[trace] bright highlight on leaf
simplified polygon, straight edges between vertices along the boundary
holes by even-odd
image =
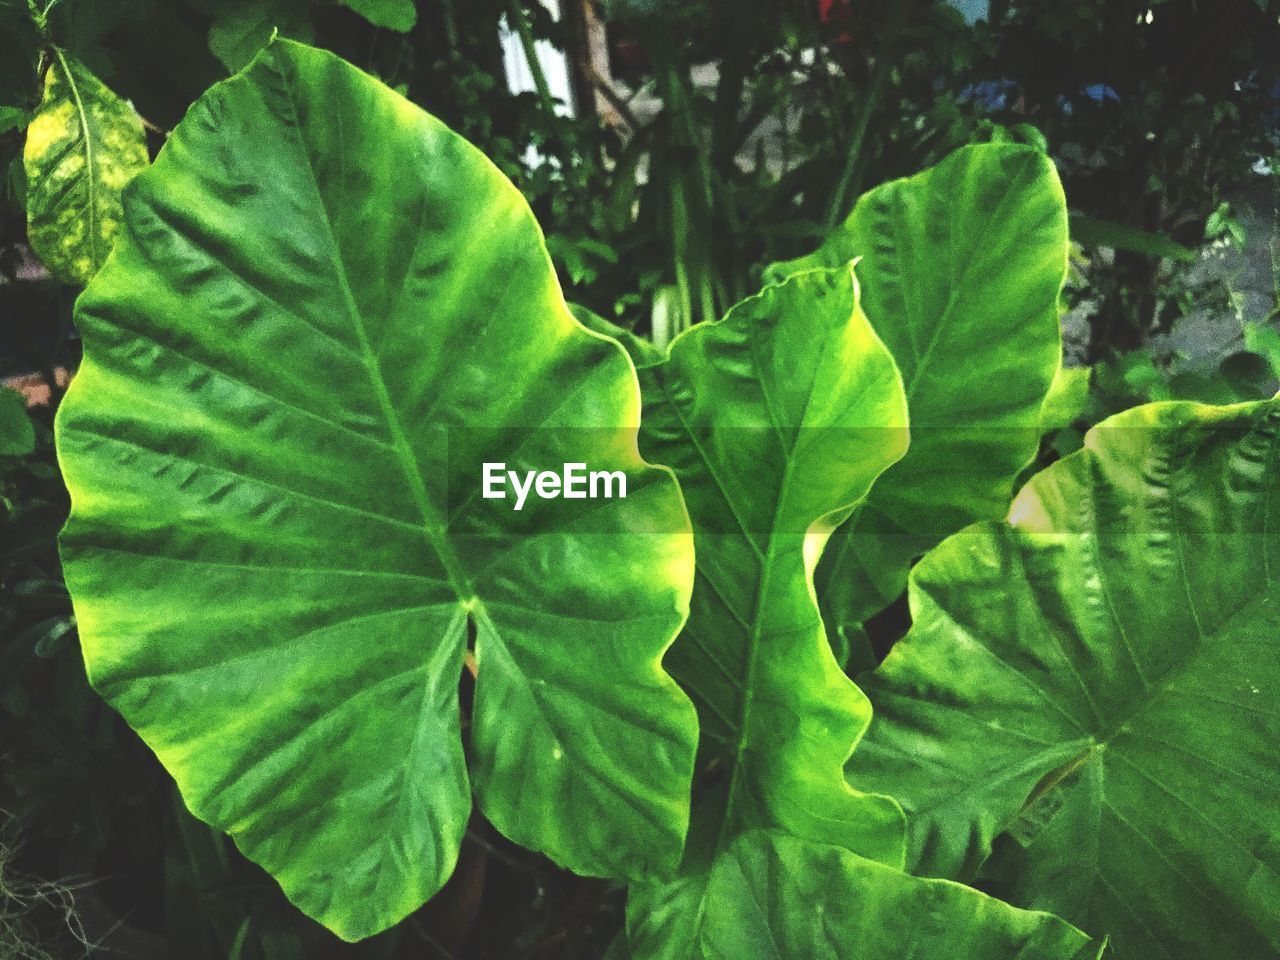
[[[944,542],[914,569],[911,590],[914,627],[867,683],[877,716],[850,769],[855,784],[897,795],[909,814],[913,864],[928,875],[968,877],[989,857],[996,834],[1011,830],[987,871],[1001,893],[1023,906],[1054,911],[1087,929],[1110,934],[1116,960],[1270,957],[1280,952],[1280,770],[1280,541],[1276,461],[1280,453],[1280,401],[1225,407],[1175,403],[1149,405],[1113,417],[1089,432],[1084,449],[1034,477],[1012,507],[1011,522],[976,526]]]
[[[243,74],[213,88],[181,122],[154,166],[130,188],[118,251],[77,304],[86,359],[58,414],[58,449],[74,506],[61,546],[91,681],[161,757],[195,814],[230,833],[303,910],[350,940],[390,927],[434,893],[451,873],[475,792],[485,815],[510,838],[579,873],[637,880],[675,870],[686,831],[696,729],[694,709],[659,664],[685,616],[693,572],[692,537],[674,478],[639,459],[639,386],[623,351],[570,317],[530,210],[512,185],[472,146],[376,81],[326,53],[278,40]],[[480,463],[500,458],[523,470],[579,461],[627,476],[627,499],[595,502],[589,514],[531,501],[520,514],[479,497]],[[457,690],[470,635],[478,670],[470,719],[471,778],[464,764]]]
[[[27,140],[33,245],[61,277],[92,280],[76,307],[85,359],[57,417],[58,452],[73,504],[61,547],[90,681],[156,751],[195,814],[228,833],[308,913],[350,941],[383,931],[415,910],[451,876],[475,803],[500,833],[571,871],[628,883],[626,930],[608,954],[641,960],[1097,960],[1108,936],[1119,960],[1280,957],[1279,533],[1280,400],[1222,408],[1168,403],[1127,412],[1090,432],[1083,450],[1031,479],[1001,523],[999,517],[1043,433],[1082,417],[1090,373],[1062,370],[1057,310],[1067,250],[1065,200],[1044,153],[1006,142],[964,148],[923,174],[874,189],[816,254],[769,269],[767,288],[664,349],[564,300],[539,228],[522,196],[474,147],[380,83],[331,55],[272,37],[286,11],[306,30],[309,5],[276,0],[221,10],[209,41],[228,65],[254,62],[192,107],[148,171],[137,114],[59,50]],[[870,646],[836,657],[904,586],[909,578],[914,627],[861,689],[844,672],[871,662]],[[0,457],[28,454],[35,435],[18,398],[0,391]],[[381,29],[411,30],[417,11],[411,0],[341,0]]]
[[[117,96],[76,59],[55,48],[46,75],[42,102],[27,128],[23,159],[29,187],[27,200],[28,236],[31,247],[54,276],[66,283],[87,283],[106,260],[121,226],[121,193],[126,184],[149,164],[143,123],[132,106]]]

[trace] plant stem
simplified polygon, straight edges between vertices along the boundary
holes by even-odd
[[[521,45],[532,76],[537,93],[544,109],[553,120],[558,116],[555,107],[555,102],[537,53],[535,39],[520,0],[507,0],[508,15],[520,39]]]

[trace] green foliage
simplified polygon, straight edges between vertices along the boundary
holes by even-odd
[[[725,955],[749,903],[797,899],[825,876],[883,922],[886,948],[900,923],[937,951],[955,937],[1012,956],[1034,946],[1049,956],[1075,958],[1089,941],[1063,923],[901,874],[906,829],[896,802],[850,789],[843,767],[870,718],[866,699],[835,663],[819,613],[812,577],[826,539],[907,449],[907,396],[899,366],[862,312],[850,268],[802,271],[679,338],[660,361],[638,349],[640,385],[616,345],[584,333],[563,304],[529,208],[485,159],[446,128],[335,57],[278,40],[244,73],[214,88],[189,114],[128,198],[130,229],[76,308],[86,356],[57,420],[59,449],[74,506],[61,543],[90,679],[169,767],[188,805],[271,871],[294,902],[346,938],[359,939],[393,924],[438,890],[453,868],[470,803],[458,727],[458,679],[465,646],[474,646],[476,685],[470,712],[471,771],[485,816],[509,837],[578,871],[633,882],[628,938],[636,958]],[[505,455],[526,466],[582,461],[628,473],[629,497],[579,516],[538,503],[522,517],[477,498],[480,464]],[[703,761],[718,783],[698,792],[693,837],[678,864],[688,818],[695,724],[687,702],[657,665],[680,625],[691,585],[690,621],[668,660],[700,711]],[[639,447],[680,478],[698,549],[697,576],[673,478],[638,459],[639,386],[649,402]],[[798,951],[812,935],[781,907],[760,918]],[[772,880],[773,859],[807,864],[808,876]],[[898,898],[881,898],[878,860]],[[245,340],[277,346],[246,353]]]
[[[344,4],[361,15],[375,26],[401,33],[405,33],[412,29],[417,20],[417,11],[413,0],[341,0]]]
[[[239,71],[252,61],[259,51],[277,34],[291,39],[310,40],[315,35],[311,21],[309,0],[280,0],[265,3],[260,0],[234,0],[229,3],[219,4],[208,37],[209,48],[232,73]]]
[[[900,797],[911,824],[911,862],[930,876],[971,877],[990,854],[997,833],[1011,831],[991,870],[995,883],[1017,904],[1050,911],[1111,936],[1117,959],[1273,956],[1279,949],[1280,815],[1272,799],[1280,792],[1277,636],[1277,461],[1280,406],[1266,402],[1222,408],[1183,403],[1147,405],[1108,420],[1092,430],[1083,449],[1032,479],[1012,507],[1008,522],[973,527],[945,542],[914,569],[911,590],[914,626],[865,685],[876,706],[876,719],[850,770],[853,783]]]
[[[649,366],[660,362],[665,358],[665,352],[657,347],[653,342],[603,318],[591,310],[578,304],[570,304],[570,309],[574,316],[582,325],[595,332],[618,341],[622,345],[637,367]]]
[[[1043,434],[1070,427],[1085,418],[1090,402],[1089,390],[1092,371],[1086,367],[1060,367],[1054,377],[1040,413],[1040,427]]]
[[[508,181],[457,134],[335,57],[282,40],[196,104],[126,200],[129,229],[76,306],[86,357],[58,417],[58,445],[74,507],[61,542],[89,677],[173,772],[187,805],[270,871],[298,906],[350,940],[390,927],[438,891],[455,867],[474,787],[483,814],[503,835],[576,871],[630,884],[625,949],[634,960],[755,960],[859,953],[869,956],[1098,958],[1108,935],[1126,958],[1207,945],[1208,922],[1178,899],[1209,884],[1240,954],[1275,948],[1268,796],[1279,784],[1273,758],[1249,745],[1238,716],[1271,682],[1251,649],[1269,641],[1274,412],[1269,407],[1148,406],[1095,429],[1084,450],[1031,479],[1012,507],[1013,524],[972,527],[931,551],[911,575],[914,628],[868,682],[880,712],[838,666],[820,610],[834,603],[851,630],[878,608],[839,564],[816,578],[829,537],[859,534],[847,555],[899,582],[913,557],[968,521],[1001,512],[1042,431],[1078,420],[1090,374],[1062,371],[1056,309],[1066,264],[1066,207],[1051,165],[1038,149],[1004,142],[965,148],[919,176],[872,190],[816,255],[772,269],[776,282],[663,350],[562,298],[533,215]],[[580,460],[627,474],[627,498],[587,508],[534,499],[523,514],[478,495],[484,462],[540,469]],[[187,834],[188,876],[226,866],[200,832]],[[1205,808],[1230,827],[1231,858],[1197,822]],[[1210,735],[1232,746],[1221,770],[1203,754]],[[942,878],[973,880],[974,876],[1012,903]],[[466,687],[467,760],[458,720]]]
[[[1237,245],[1243,245],[1246,238],[1244,228],[1237,218],[1233,216],[1229,202],[1223,201],[1209,216],[1205,224],[1205,239],[1212,240],[1223,238],[1228,238]]]
[[[134,109],[110,90],[82,64],[55,48],[46,76],[41,104],[27,127],[23,158],[29,187],[27,202],[28,236],[32,247],[51,272],[66,282],[85,283],[98,271],[109,253],[121,221],[121,193],[125,185],[149,163],[143,125]]]
[[[713,872],[709,898],[722,909],[708,912],[702,957],[708,960],[775,960],[779,958],[844,957],[855,943],[858,957],[867,960],[898,960],[903,957],[972,958],[1022,957],[1100,960],[1104,947],[1055,917],[1016,910],[970,888],[941,880],[918,879],[834,846],[810,844],[786,834],[757,832],[739,838]]]
[[[1098,259],[1090,270],[1088,363],[1103,361],[1138,348],[1189,311],[1180,302],[1192,265],[1192,250],[1203,245],[1207,223],[1213,233],[1227,226],[1221,205],[1258,182],[1257,163],[1275,155],[1275,88],[1280,79],[1280,43],[1274,2],[1226,0],[1213,6],[1167,2],[1134,5],[1095,0],[1066,4],[1052,0],[992,1],[987,22],[978,24],[976,72],[985,79],[1001,78],[1004,91],[988,116],[1008,125],[1032,117],[1051,145],[1072,203],[1077,238],[1087,246],[1114,249],[1116,256]]]
[[[31,119],[30,114],[25,110],[17,107],[7,106],[0,106],[0,135],[12,131],[25,129]]]
[[[68,538],[73,565],[92,574],[87,650],[112,696],[178,769],[190,803],[218,826],[196,822],[154,757],[88,687],[52,541],[66,508],[44,411],[32,413],[35,453],[0,460],[0,805],[17,811],[38,859],[101,877],[108,914],[166,930],[160,955],[218,959],[564,957],[732,958],[1097,956],[1100,943],[1029,907],[1050,909],[1137,960],[1179,956],[1213,917],[1241,956],[1273,956],[1275,850],[1230,803],[1216,766],[1168,761],[1181,747],[1216,763],[1205,732],[1228,731],[1257,775],[1238,794],[1275,784],[1275,740],[1248,739],[1243,712],[1212,699],[1171,710],[1177,738],[1140,747],[1119,735],[1036,776],[992,754],[1014,728],[1001,700],[957,721],[951,689],[911,687],[917,711],[956,724],[927,743],[924,764],[964,767],[981,844],[960,876],[987,893],[903,872],[899,786],[920,844],[919,766],[898,758],[901,782],[845,784],[839,769],[868,724],[868,700],[832,667],[828,643],[855,669],[873,666],[908,626],[903,580],[910,560],[964,523],[1005,513],[1011,489],[1057,484],[1035,470],[1082,445],[1087,426],[1137,402],[1181,397],[1226,404],[1272,395],[1280,368],[1270,308],[1248,307],[1205,253],[1257,244],[1246,188],[1274,122],[1274,12],[1244,0],[1205,6],[1153,3],[1154,25],[1120,4],[992,1],[987,20],[967,26],[948,2],[867,0],[823,24],[811,3],[609,3],[612,78],[592,79],[573,6],[522,2],[122,0],[0,0],[0,309],[4,373],[76,366],[69,291],[31,276],[22,145],[59,52],[140,110],[174,177],[135,187],[123,276],[93,284],[82,311],[90,357],[70,408],[72,460],[96,464]],[[653,555],[688,529],[670,482],[642,467],[659,500],[493,515],[458,496],[448,524],[402,514],[416,474],[386,448],[382,398],[339,343],[358,347],[320,225],[333,209],[358,315],[370,330],[402,330],[385,397],[395,411],[429,410],[405,426],[426,490],[472,488],[481,446],[501,460],[558,397],[566,403],[519,453],[636,458],[635,384],[620,354],[572,326],[547,265],[554,262],[583,326],[624,345],[645,390],[639,452],[680,471],[698,553],[675,570]],[[208,85],[249,62],[275,31],[337,51],[473,140],[524,195],[548,234],[544,245],[510,188],[467,147],[422,172],[405,131],[426,122],[432,147],[458,141],[363,77],[299,96],[305,118],[211,95],[235,123],[178,122]],[[1097,589],[1051,551],[1019,614],[1043,639],[1121,663],[1123,637],[1098,628]],[[547,92],[510,93],[496,35],[504,16],[527,50],[538,39],[569,51],[579,117],[557,116]],[[467,568],[480,563],[521,610],[470,606],[471,591],[444,591],[439,609],[414,613],[433,530]],[[348,937],[390,924],[438,887],[462,844],[452,882],[404,922],[360,945],[344,945],[291,908],[272,879],[237,853],[218,827],[271,851],[278,875]],[[873,403],[836,409],[855,392],[821,351],[858,342],[856,369],[902,377],[909,425]],[[1123,808],[1157,852],[1093,802],[1128,760],[1163,775],[1152,811]],[[1205,309],[1238,314],[1244,340],[1184,355],[1146,339]],[[1062,175],[1072,202],[1071,363],[1056,364]],[[824,267],[750,299],[764,264],[802,253],[826,238]],[[953,607],[1006,609],[989,570],[955,562]],[[1164,509],[1143,493],[1166,463],[1157,455],[1102,498],[1116,512]],[[1164,531],[1121,557],[1139,610]],[[1261,588],[1242,543],[1200,558]],[[952,626],[925,667],[973,672]],[[871,191],[842,228],[833,226],[859,192],[988,139],[927,173]],[[422,789],[385,815],[395,770],[417,772]],[[1096,603],[1072,618],[1043,600],[1075,589]],[[1024,731],[1054,728],[1053,709],[1020,703]],[[702,722],[695,765],[692,709],[659,670],[660,661],[685,685]],[[802,509],[845,497],[864,505],[809,521]],[[389,515],[418,528],[417,553],[380,519]],[[515,839],[603,882],[577,878],[498,834]],[[885,763],[886,746],[862,743],[852,765]],[[1084,526],[1096,504],[1084,496],[1059,508]],[[1008,694],[1008,672],[990,664],[984,691]],[[88,937],[126,956],[108,920]],[[1078,706],[1070,675],[1043,684]],[[484,634],[484,611],[506,616],[502,637]],[[407,323],[385,305],[399,276]],[[259,68],[229,89],[273,87]],[[663,655],[691,593],[691,621]],[[859,257],[860,309],[846,266]],[[325,158],[311,186],[302,156]],[[921,562],[960,555],[950,540]]]
[[[437,891],[452,871],[471,804],[459,728],[458,680],[471,629],[477,673],[470,734],[472,780],[485,816],[508,836],[581,873],[636,879],[676,866],[686,828],[694,739],[693,708],[657,664],[683,620],[693,560],[686,519],[671,475],[645,466],[634,450],[640,391],[619,347],[578,327],[562,301],[534,220],[521,197],[473,147],[378,83],[328,54],[277,40],[248,72],[214,88],[191,112],[129,196],[130,231],[76,308],[86,357],[58,416],[59,449],[74,506],[61,546],[91,681],[158,753],[196,814],[230,832],[304,910],[353,940],[392,925]],[[537,466],[579,461],[626,474],[628,497],[579,516],[532,503],[520,514],[474,495],[483,460]]]
[[[1121,224],[1078,215],[1071,218],[1070,231],[1073,241],[1092,247],[1103,247],[1188,263],[1196,261],[1196,252],[1164,235],[1151,233]]]
[[[693,813],[697,827],[681,875],[668,884],[635,892],[628,915],[633,950],[638,958],[695,957],[718,906],[709,877],[735,837],[755,828],[775,828],[817,843],[833,843],[896,866],[902,862],[902,814],[892,802],[855,793],[844,783],[843,764],[870,719],[864,695],[842,674],[827,643],[813,592],[812,571],[830,530],[864,498],[876,477],[906,451],[906,405],[899,372],[862,313],[849,269],[802,273],[739,305],[717,324],[699,325],[676,340],[665,362],[640,369],[646,407],[641,439],[645,456],[674,467],[696,531],[697,573],[689,621],[667,663],[698,706],[704,756],[722,780]]]
[[[855,258],[868,316],[902,369],[913,435],[910,451],[875,487],[856,519],[839,531],[817,574],[826,618],[839,646],[860,669],[872,664],[871,652],[858,646],[858,626],[902,593],[911,560],[973,520],[999,517],[1007,506],[1014,478],[1034,455],[1040,434],[1040,410],[1059,362],[1057,303],[1067,264],[1066,204],[1051,161],[1032,147],[990,143],[964,148],[925,173],[878,187],[862,198],[840,229],[813,255],[769,268],[765,276],[778,277],[806,267],[842,264]]]
[[[35,448],[35,434],[33,425],[27,414],[24,401],[19,393],[0,386],[0,457],[20,457],[32,453]]]

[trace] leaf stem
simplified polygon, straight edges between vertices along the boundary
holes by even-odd
[[[1097,747],[1091,747],[1082,753],[1044,776],[1036,786],[1023,805],[1022,812],[1029,810],[1084,765],[1093,754]]]
[[[86,190],[87,196],[86,209],[88,229],[86,235],[91,246],[91,262],[95,269],[101,262],[97,249],[97,199],[95,187],[97,174],[95,164],[92,133],[89,124],[88,117],[79,88],[73,76],[68,62],[61,48],[52,44],[50,48],[64,75],[75,104],[80,123],[86,162]]]
[[[508,15],[518,36],[540,100],[544,109],[552,119],[553,124],[558,116],[555,109],[555,101],[540,62],[531,28],[519,0],[507,0]]]

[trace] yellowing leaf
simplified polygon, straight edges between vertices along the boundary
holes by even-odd
[[[56,49],[46,76],[42,103],[28,128],[23,160],[29,185],[27,206],[29,243],[46,266],[61,281],[86,284],[106,259],[121,223],[121,193],[125,185],[149,163],[142,120],[130,104],[117,96],[79,62]]]

